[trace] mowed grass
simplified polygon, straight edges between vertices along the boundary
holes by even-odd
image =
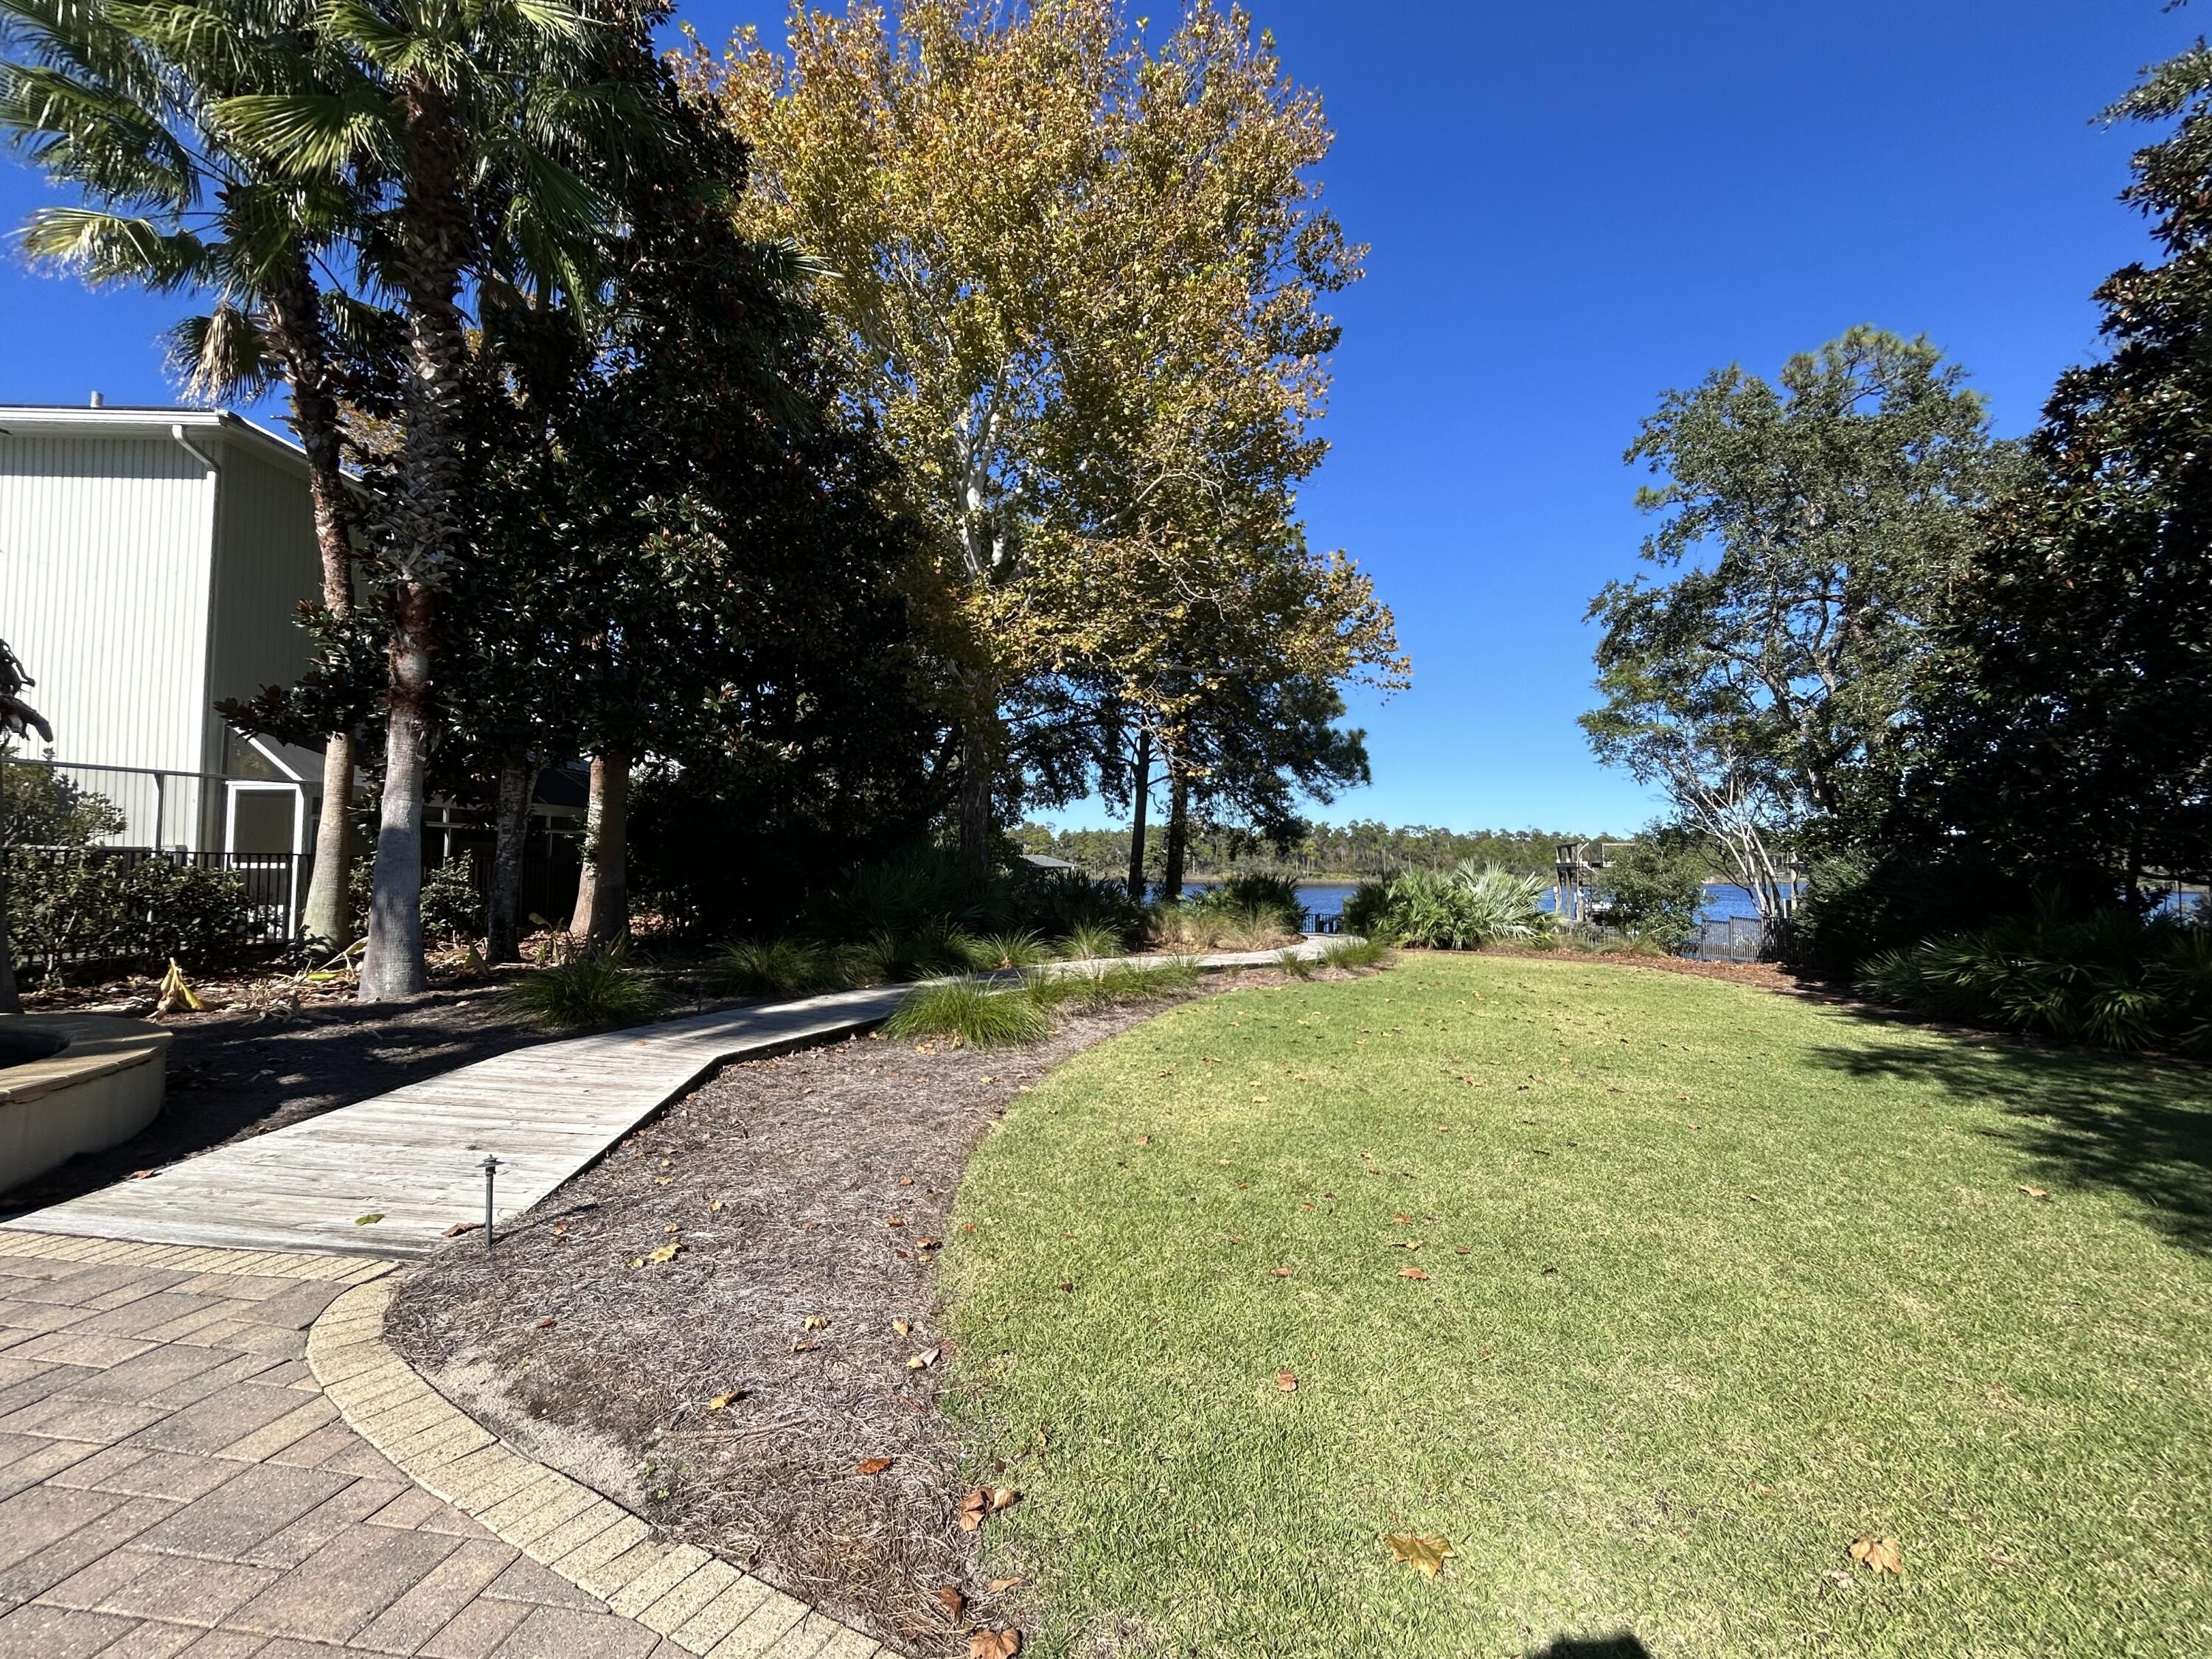
[[[964,1413],[987,1477],[1026,1492],[986,1534],[992,1571],[1030,1574],[1037,1654],[1301,1656],[2172,1655],[2212,1650],[2212,1076],[2141,1059],[1974,1042],[1725,982],[1574,961],[1413,956],[1380,976],[1241,992],[1177,1009],[1072,1061],[1016,1103],[973,1162],[945,1262]],[[1434,1583],[1389,1559],[1385,1533],[1445,1534],[1459,1553]],[[1899,1540],[1904,1576],[1873,1578],[1847,1553],[1862,1534]]]

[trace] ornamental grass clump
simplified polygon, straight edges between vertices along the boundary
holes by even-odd
[[[1022,931],[978,935],[955,933],[947,942],[969,969],[978,972],[1024,969],[1052,959],[1054,952],[1035,932]]]
[[[1323,966],[1342,971],[1381,968],[1391,959],[1391,947],[1386,940],[1367,938],[1344,940],[1331,944],[1323,950],[1320,961]]]
[[[1052,1033],[1051,1013],[1024,988],[1003,990],[988,980],[969,977],[927,985],[912,993],[881,1028],[886,1036],[901,1039],[938,1039],[956,1046],[983,1050],[1017,1047],[1041,1041]]]
[[[717,988],[740,996],[795,997],[840,987],[843,981],[831,953],[815,942],[787,939],[738,940],[720,948],[709,969]]]
[[[518,979],[504,994],[508,1004],[525,1021],[545,1030],[605,1029],[643,1023],[652,1018],[661,1006],[661,994],[652,980],[628,964],[625,952],[618,946],[611,949],[595,947],[571,950],[561,960]]]

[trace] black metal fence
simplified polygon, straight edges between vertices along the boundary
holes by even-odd
[[[177,849],[95,847],[17,847],[9,854],[9,926],[21,969],[52,975],[64,966],[156,962],[173,955],[208,957],[252,954],[285,944],[295,935],[306,876],[301,858],[290,854],[191,853]],[[216,872],[228,879],[220,884],[168,877],[186,871]]]
[[[1787,925],[1786,918],[1772,921],[1755,916],[1735,916],[1702,922],[1685,946],[1681,954],[1697,961],[1753,962],[1766,959],[1780,944]]]

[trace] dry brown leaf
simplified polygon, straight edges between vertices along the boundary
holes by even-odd
[[[680,1242],[672,1241],[659,1247],[647,1254],[646,1260],[656,1264],[664,1264],[672,1260],[681,1253],[683,1247]]]
[[[481,1230],[483,1224],[477,1222],[457,1222],[445,1230],[443,1236],[448,1237],[459,1237],[472,1231]]]
[[[896,1334],[903,1337],[910,1334],[912,1328],[910,1322],[902,1319],[899,1319],[892,1321],[892,1328]]]
[[[1153,1143],[1151,1135],[1138,1135],[1135,1139],[1135,1144],[1139,1146],[1149,1146]]]
[[[977,1487],[968,1492],[962,1499],[957,1516],[958,1525],[962,1530],[970,1532],[977,1531],[990,1510],[990,1493],[987,1489]]]
[[[1022,1494],[1017,1489],[1003,1486],[991,1488],[989,1494],[989,1509],[994,1513],[1012,1507],[1020,1501]]]
[[[2036,1186],[2022,1184],[2018,1189],[2033,1200],[2048,1200],[2050,1196],[2048,1190]]]
[[[725,1409],[742,1397],[742,1391],[733,1390],[713,1395],[708,1403],[708,1409],[719,1411]]]
[[[718,1199],[710,1200],[708,1206],[711,1212],[720,1212],[724,1207],[724,1200]]]
[[[876,1456],[861,1460],[856,1466],[858,1472],[864,1475],[872,1475],[879,1474],[891,1467],[893,1460],[888,1457]]]
[[[966,1597],[957,1587],[949,1584],[939,1588],[936,1594],[936,1598],[951,1620],[957,1621],[962,1617],[966,1607]]]
[[[1902,1571],[1901,1553],[1896,1539],[1861,1536],[1850,1545],[1849,1552],[1851,1559],[1877,1576],[1884,1572],[1900,1575]]]
[[[1410,1224],[1411,1216],[1402,1212],[1399,1212],[1393,1215],[1392,1219],[1395,1224]]]
[[[828,1317],[817,1316],[807,1316],[803,1318],[802,1328],[806,1330],[817,1330],[827,1328],[830,1322]]]
[[[940,1348],[933,1347],[908,1358],[905,1363],[908,1370],[913,1372],[926,1369],[933,1364],[941,1352]]]
[[[973,1234],[977,1231],[975,1224],[971,1222],[964,1222],[960,1224],[959,1230],[963,1234]]]
[[[1299,1380],[1295,1373],[1288,1370],[1278,1372],[1275,1381],[1278,1390],[1283,1394],[1295,1393],[1299,1386]]]
[[[819,1344],[810,1340],[799,1339],[793,1341],[792,1351],[794,1354],[818,1351]]]
[[[159,1172],[154,1169],[143,1169],[130,1172],[125,1178],[130,1181],[137,1181],[151,1178]]]
[[[1394,1561],[1410,1565],[1425,1577],[1433,1579],[1439,1576],[1446,1560],[1458,1555],[1448,1539],[1442,1535],[1389,1534],[1382,1539],[1389,1549]]]
[[[1022,1643],[1021,1633],[1017,1630],[1009,1629],[999,1631],[979,1631],[970,1635],[969,1641],[969,1659],[1013,1659],[1020,1652]]]
[[[1404,1279],[1417,1280],[1427,1280],[1431,1276],[1425,1271],[1416,1267],[1408,1267],[1400,1270],[1399,1276]]]
[[[1285,1278],[1291,1276],[1292,1269],[1286,1265],[1277,1267],[1270,1270],[1270,1276],[1279,1278]]]
[[[1000,1595],[1006,1591],[1024,1583],[1023,1576],[1016,1575],[991,1580],[988,1586],[988,1592],[994,1596]]]
[[[535,1328],[541,1330],[553,1328],[556,1322],[554,1317],[549,1316],[542,1318],[537,1322]]]
[[[896,1214],[887,1215],[885,1223],[887,1226],[896,1228],[902,1227],[907,1224],[903,1217]]]

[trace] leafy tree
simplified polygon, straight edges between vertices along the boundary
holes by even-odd
[[[1978,533],[1977,516],[2002,482],[2011,453],[1991,438],[1982,400],[1930,343],[1857,327],[1817,351],[1790,359],[1774,386],[1732,365],[1688,392],[1669,392],[1628,452],[1664,480],[1639,492],[1638,505],[1663,520],[1642,547],[1644,561],[1672,579],[1608,583],[1589,613],[1606,630],[1595,653],[1603,704],[1582,720],[1598,757],[1667,790],[1684,822],[1711,839],[1770,918],[1784,906],[1784,843],[1864,825],[1881,800],[1900,757],[1897,732],[1932,664],[1926,625],[1946,590],[1968,565]]]
[[[2114,118],[2176,124],[2136,155],[2127,199],[2153,218],[2164,262],[2119,270],[2098,290],[2109,356],[2062,376],[2028,446],[2027,476],[1990,514],[1987,540],[1956,589],[1943,634],[1952,655],[1944,695],[1927,700],[1920,724],[1921,768],[1906,791],[1896,857],[1908,862],[1962,843],[2016,884],[2104,902],[2146,903],[2166,878],[2203,882],[2212,876],[2212,51],[2201,43],[2152,71],[2109,112]]]
[[[343,292],[329,292],[319,273],[339,240],[352,229],[356,204],[343,183],[326,175],[289,172],[224,142],[216,112],[226,100],[246,94],[327,95],[311,45],[311,14],[305,6],[268,6],[253,0],[91,0],[65,6],[49,0],[0,0],[0,131],[53,180],[76,189],[83,204],[40,209],[29,216],[22,241],[30,256],[79,270],[94,286],[124,284],[207,297],[211,307],[171,331],[171,355],[190,392],[217,398],[256,392],[271,377],[289,387],[295,428],[305,450],[325,607],[343,618],[352,605],[352,514],[340,457],[339,375],[331,332],[371,327],[368,309]],[[350,728],[312,733],[325,757],[314,867],[302,921],[307,931],[332,939],[343,931],[355,754]]]
[[[1615,857],[1601,876],[1597,890],[1605,905],[1604,921],[1630,934],[1671,947],[1682,944],[1695,930],[1705,898],[1705,884],[1717,873],[1709,845],[1697,833],[1674,826],[1654,824]]]

